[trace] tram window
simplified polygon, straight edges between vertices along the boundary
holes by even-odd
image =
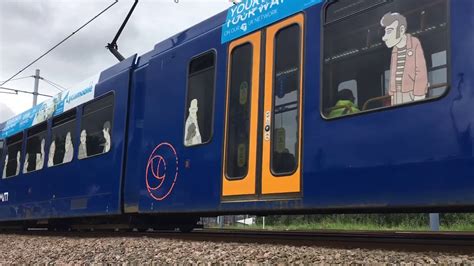
[[[52,128],[52,137],[51,142],[49,147],[48,158],[48,167],[59,165],[71,162],[73,158],[74,152],[74,144],[73,144],[76,128],[76,109],[73,109],[54,118]]]
[[[275,66],[274,77],[273,100],[274,104],[272,124],[272,145],[271,168],[274,174],[278,175],[292,173],[297,169],[298,162],[299,122],[300,74],[300,61],[301,30],[299,24],[295,24],[280,30],[275,37]]]
[[[3,157],[4,145],[4,141],[2,140],[0,140],[0,158],[3,160],[0,160],[0,166],[3,172],[5,161],[4,163]],[[2,176],[3,178],[3,175]]]
[[[186,115],[185,126],[184,143],[187,147],[206,143],[210,141],[212,133],[212,128],[214,105],[215,75],[215,52],[209,52],[192,60],[189,65],[187,94],[186,105]]]
[[[330,23],[344,18],[371,8],[378,5],[379,5],[387,2],[391,0],[360,0],[356,1],[352,1],[348,4],[343,1],[340,1],[343,3],[334,3],[334,5],[326,10],[326,23]]]
[[[3,155],[4,145],[4,141],[2,140],[0,140],[0,159]],[[1,161],[0,163],[1,165]]]
[[[4,158],[4,165],[2,177],[3,179],[13,177],[19,175],[21,167],[22,155],[22,151],[23,133],[19,133],[15,135],[6,139],[6,150]]]
[[[333,118],[360,112],[408,104],[427,99],[432,99],[443,95],[447,92],[449,67],[447,64],[448,44],[447,0],[395,0],[391,1],[369,0],[361,0],[354,4],[354,0],[340,0],[327,6],[324,34],[323,82],[322,93],[322,115],[327,118]],[[339,10],[348,10],[359,4],[372,7],[361,12],[350,12],[344,16],[333,19],[331,14],[339,14]],[[355,80],[357,84],[357,96],[349,87],[342,91],[338,84],[348,80]]]
[[[231,54],[229,99],[228,100],[227,126],[226,169],[226,176],[230,179],[238,179],[246,176],[248,172],[249,148],[250,132],[251,92],[252,88],[251,79],[253,46],[249,42],[233,49]]]
[[[45,159],[45,145],[47,129],[47,124],[48,123],[44,122],[28,130],[27,137],[26,148],[25,161],[23,167],[23,173],[26,173],[42,169],[44,165]]]
[[[431,55],[431,61],[432,63],[431,70],[428,77],[430,84],[441,84],[435,88],[432,88],[429,92],[430,97],[437,97],[443,95],[447,88],[448,79],[447,58],[447,50],[443,51],[437,52]]]
[[[84,105],[82,119],[82,124],[80,136],[80,142],[78,150],[78,159],[82,159],[101,154],[106,153],[111,149],[113,112],[114,104],[114,94],[109,94],[109,95]]]

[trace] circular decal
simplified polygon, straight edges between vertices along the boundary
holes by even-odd
[[[146,186],[150,196],[154,199],[160,201],[164,199],[170,195],[176,182],[178,175],[178,157],[175,149],[170,143],[162,143],[155,147],[148,160],[146,168]]]

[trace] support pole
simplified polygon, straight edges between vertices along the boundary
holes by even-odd
[[[38,69],[36,69],[34,79],[35,79],[34,84],[33,101],[33,107],[37,105],[38,93],[39,88],[40,70]]]

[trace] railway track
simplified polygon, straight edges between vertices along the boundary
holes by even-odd
[[[252,243],[294,245],[299,246],[304,245],[340,248],[388,249],[389,250],[412,251],[435,251],[463,253],[470,254],[474,253],[474,233],[466,233],[444,232],[440,233],[426,232],[407,232],[345,231],[274,231],[252,230],[253,231],[241,230],[204,229],[185,234],[181,234],[161,232],[151,234],[157,236],[194,240],[215,241],[226,241]]]
[[[29,264],[33,263],[84,264],[106,263],[111,264],[125,263],[136,264],[214,264],[218,263],[241,264],[285,264],[289,263],[304,264],[320,263],[325,264],[444,264],[470,265],[474,263],[472,234],[383,232],[343,232],[331,231],[309,232],[275,232],[223,230],[209,230],[205,229],[186,234],[170,231],[126,232],[97,231],[77,232],[31,231],[1,232],[0,237],[0,263]]]
[[[348,231],[275,231],[253,230],[213,229],[198,229],[190,233],[182,233],[175,231],[163,231],[129,232],[122,231],[114,232],[107,231],[77,232],[32,231],[14,232],[9,232],[15,234],[41,236],[56,236],[80,238],[120,237],[141,238],[139,237],[158,238],[165,238],[174,240],[224,242],[250,243],[261,244],[303,246],[313,246],[348,249],[360,248],[361,249],[373,249],[418,252],[432,251],[465,254],[474,254],[474,233],[438,232],[440,233],[426,232],[406,232]]]

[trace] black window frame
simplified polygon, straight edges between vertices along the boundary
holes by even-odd
[[[325,51],[325,29],[326,27],[338,22],[343,21],[352,17],[379,7],[400,0],[380,0],[379,3],[332,21],[327,22],[327,11],[330,6],[339,2],[341,0],[332,0],[327,2],[323,5],[321,18],[320,59],[320,99],[319,103],[320,105],[319,112],[322,119],[328,122],[355,117],[368,114],[393,110],[399,108],[409,108],[421,104],[425,104],[442,100],[449,95],[452,89],[452,61],[451,52],[452,48],[451,39],[451,0],[440,0],[440,1],[445,1],[446,7],[446,56],[447,80],[446,84],[434,84],[437,85],[442,85],[445,87],[445,91],[441,95],[411,102],[384,107],[375,108],[366,110],[360,110],[359,112],[341,116],[330,118],[325,115],[324,104],[324,83]],[[427,65],[428,82],[429,78],[430,69]],[[433,54],[425,54],[425,59],[429,55]],[[431,89],[431,84],[429,84]]]
[[[25,152],[24,157],[23,164],[23,168],[27,160],[26,156],[28,153],[28,145],[29,139],[38,135],[42,133],[46,133],[44,135],[45,146],[43,162],[43,168],[30,171],[22,171],[25,169],[21,169],[23,174],[27,174],[35,172],[43,169],[48,166],[47,165],[47,159],[46,161],[47,155],[49,150],[46,149],[50,146],[47,146],[48,128],[48,120],[46,120],[30,128],[26,131],[25,148]]]
[[[186,75],[186,87],[184,107],[183,133],[183,144],[185,148],[197,147],[211,143],[213,139],[214,135],[215,110],[216,91],[217,81],[217,70],[218,54],[216,48],[211,49],[194,56],[188,61]],[[186,124],[188,109],[189,108],[188,104],[188,100],[190,84],[190,77],[193,75],[190,75],[191,65],[193,61],[207,55],[212,53],[214,57],[213,60],[213,66],[200,70],[199,72],[208,70],[214,68],[213,86],[212,101],[212,108],[211,125],[209,139],[198,144],[191,145],[187,146],[185,142],[186,132]],[[194,76],[198,73],[193,73]]]
[[[225,131],[225,156],[224,175],[227,180],[234,181],[245,179],[248,175],[249,171],[250,138],[251,133],[250,130],[251,117],[252,91],[254,89],[255,84],[252,83],[253,79],[253,62],[255,50],[254,43],[247,41],[232,48],[232,50],[229,54],[229,59],[228,65],[226,70],[229,76],[227,79],[226,92],[228,95],[226,98],[227,105],[226,108],[228,113],[225,114],[225,120],[227,125]],[[249,86],[250,90],[248,93],[248,97],[247,101],[250,106],[249,119],[249,132],[247,149],[246,151],[247,155],[246,157],[247,163],[245,174],[241,176],[229,176],[228,172],[228,168],[229,160],[228,162],[229,142],[228,136],[229,124],[230,102],[231,95],[230,91],[232,83],[232,56],[235,50],[248,44],[251,48],[250,56],[250,60],[252,63],[249,68]],[[258,86],[261,84],[257,84]]]
[[[302,115],[301,111],[303,103],[300,96],[303,94],[303,80],[302,73],[304,65],[304,55],[302,56],[301,50],[304,50],[305,38],[304,28],[299,23],[295,22],[279,29],[275,34],[273,40],[273,60],[272,87],[272,91],[271,130],[270,160],[270,172],[276,177],[283,177],[293,175],[298,170],[300,157],[301,134],[300,129],[302,121],[301,117]],[[297,97],[297,126],[296,131],[297,133],[295,154],[295,166],[293,170],[288,172],[276,172],[274,168],[274,160],[275,146],[276,144],[274,140],[276,134],[274,133],[276,123],[275,114],[275,106],[276,108],[275,99],[276,76],[277,62],[277,45],[276,41],[278,36],[282,31],[295,26],[297,26],[299,32],[298,47],[298,65],[297,76],[298,80]]]
[[[5,156],[2,157],[3,164],[5,162],[5,158],[8,153],[8,149],[10,145],[14,145],[20,143],[20,151],[19,149],[20,154],[20,158],[19,165],[19,170],[18,174],[7,176],[5,174],[5,178],[3,178],[3,168],[2,171],[2,178],[0,179],[9,179],[17,177],[21,175],[22,175],[22,168],[24,161],[24,150],[23,152],[24,144],[24,135],[25,137],[24,131],[22,131],[17,133],[6,138],[4,144],[5,142],[6,148],[4,154]],[[8,162],[7,165],[3,165],[4,168],[8,167]]]
[[[81,116],[80,114],[81,119],[79,129],[79,136],[77,137],[79,140],[77,144],[77,149],[74,153],[75,157],[79,160],[85,160],[93,158],[110,153],[113,149],[113,145],[112,145],[114,137],[113,131],[115,123],[115,116],[116,106],[115,102],[116,98],[115,91],[110,91],[81,105]],[[84,122],[84,117],[95,113],[110,106],[107,106],[102,108],[86,114],[86,106],[93,104],[106,98],[112,96],[112,116],[110,120],[110,128],[111,146],[109,151],[87,156],[79,159],[79,152],[80,140],[80,136],[83,130]]]
[[[77,121],[78,117],[77,112],[77,108],[73,108],[62,113],[52,118],[50,133],[50,139],[48,144],[47,155],[47,161],[45,161],[46,168],[51,168],[66,165],[73,162],[74,160],[75,151],[73,153],[73,159],[69,162],[65,162],[54,164],[54,156],[53,159],[53,165],[49,166],[48,164],[49,160],[51,145],[53,141],[55,141],[55,136],[53,132],[55,128],[71,122],[74,124],[74,128],[71,132],[71,138],[72,144],[75,150],[75,141],[76,136],[75,135],[77,131]],[[57,145],[55,142],[55,155],[56,155]]]
[[[1,143],[0,150],[0,171],[1,169],[0,180],[1,180],[3,176],[4,162],[4,157],[3,157],[5,150],[6,145],[6,141],[4,139],[0,139],[0,145]]]

